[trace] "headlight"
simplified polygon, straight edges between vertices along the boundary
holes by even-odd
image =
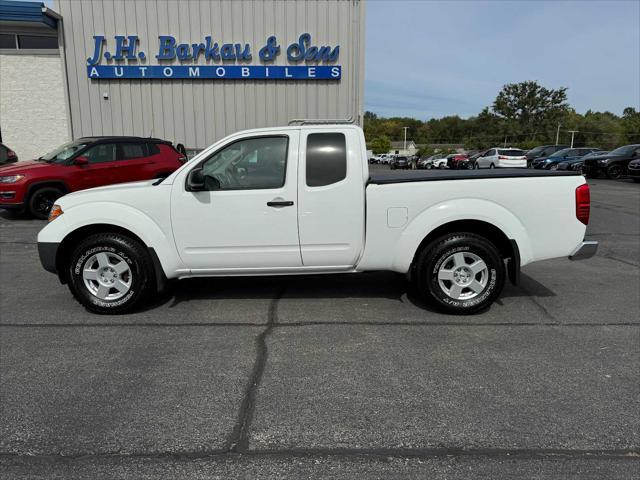
[[[24,178],[25,176],[21,174],[17,174],[17,175],[8,176],[4,176],[0,177],[0,183],[15,183]]]
[[[606,164],[608,161],[608,159],[601,159],[597,161],[599,162],[597,163],[602,164]]]
[[[54,220],[63,214],[63,211],[60,205],[54,204],[51,209],[49,214],[48,221],[50,222]]]

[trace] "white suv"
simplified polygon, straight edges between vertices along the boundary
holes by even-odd
[[[476,160],[474,168],[527,168],[527,163],[526,155],[523,150],[514,148],[502,148],[496,147],[488,150]]]

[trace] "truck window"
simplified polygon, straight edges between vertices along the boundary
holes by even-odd
[[[288,137],[280,136],[276,137],[257,137],[240,140],[215,153],[202,164],[205,181],[205,187],[209,190],[271,189],[281,187],[285,184],[286,162],[288,147]]]
[[[346,158],[346,140],[344,134],[340,133],[316,133],[308,135],[307,139],[306,162],[306,185],[312,187],[316,187],[329,185],[340,181],[346,178],[347,159]]]

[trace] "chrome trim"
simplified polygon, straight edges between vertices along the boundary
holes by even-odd
[[[596,254],[598,246],[598,241],[585,240],[580,243],[568,257],[571,260],[578,260],[587,259],[592,257]]]

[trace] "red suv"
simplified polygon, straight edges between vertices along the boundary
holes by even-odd
[[[112,184],[166,177],[179,167],[186,161],[186,157],[180,153],[167,141],[151,138],[129,137],[86,137],[67,143],[36,160],[15,163],[0,167],[0,209],[28,210],[35,218],[46,219],[52,206],[57,199],[65,194],[79,190]]]

